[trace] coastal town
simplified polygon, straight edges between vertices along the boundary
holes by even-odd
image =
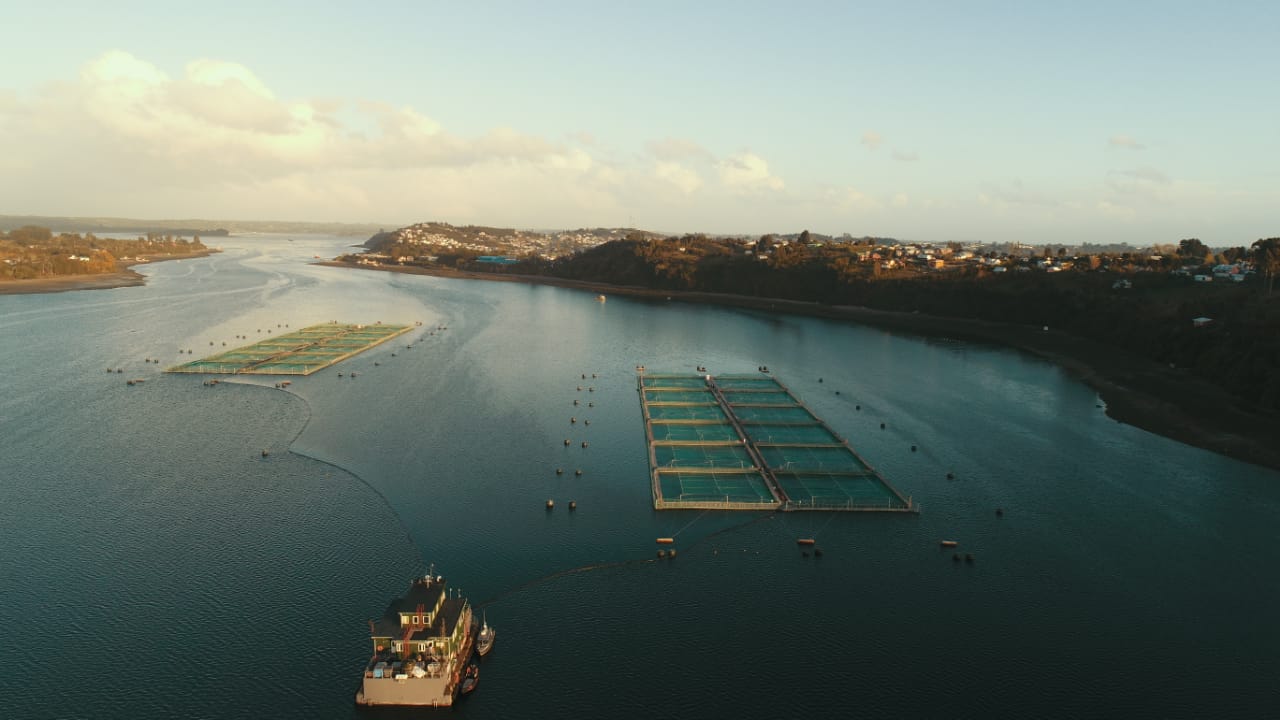
[[[363,266],[504,265],[561,263],[586,250],[622,240],[654,244],[665,241],[683,256],[703,256],[713,247],[718,255],[737,255],[767,264],[778,264],[806,257],[836,258],[843,268],[859,267],[872,277],[898,277],[916,274],[999,274],[1009,272],[1109,272],[1132,273],[1167,272],[1199,282],[1226,281],[1241,282],[1257,270],[1256,254],[1243,246],[1213,250],[1196,239],[1138,248],[1123,244],[1065,246],[1022,242],[1007,243],[906,241],[890,238],[821,235],[807,231],[791,234],[767,234],[757,237],[690,234],[675,236],[628,228],[604,228],[558,231],[541,231],[475,226],[456,226],[440,222],[423,222],[375,235],[365,244],[369,251],[339,258]]]

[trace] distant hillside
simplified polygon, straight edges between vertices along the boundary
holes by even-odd
[[[654,233],[625,228],[589,228],[559,231],[539,231],[469,225],[457,226],[441,222],[425,222],[387,232],[378,232],[363,244],[371,251],[396,257],[496,255],[550,260],[569,255],[612,241],[635,235],[642,237],[659,237]]]
[[[9,231],[28,226],[48,227],[55,232],[82,233],[129,233],[143,235],[150,233],[161,233],[182,236],[218,237],[237,233],[324,234],[352,236],[364,236],[380,230],[377,225],[315,222],[184,219],[148,219],[92,217],[32,216],[0,215],[0,231]]]

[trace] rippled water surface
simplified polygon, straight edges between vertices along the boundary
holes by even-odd
[[[642,302],[554,288],[351,271],[307,265],[313,254],[332,256],[352,241],[327,237],[229,237],[220,256],[146,266],[147,287],[0,298],[0,717],[380,717],[352,707],[358,672],[369,653],[366,622],[431,563],[485,612],[500,634],[477,691],[449,713],[469,717],[823,717],[1270,716],[1280,704],[1275,686],[1280,604],[1280,476],[1107,420],[1094,393],[1053,366],[1000,349],[912,338],[831,322],[666,302]],[[750,372],[764,364],[923,509],[919,516],[653,512],[634,366],[652,370]],[[198,376],[162,375],[159,369],[266,332],[332,320],[424,323],[410,335],[277,391],[271,378],[243,378],[206,388]],[[956,538],[977,562],[956,564],[936,542]],[[676,536],[679,558],[654,561],[657,536]],[[793,540],[816,535],[824,557],[802,557]]]

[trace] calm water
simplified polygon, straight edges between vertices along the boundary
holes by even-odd
[[[352,241],[331,237],[228,238],[219,257],[147,266],[147,287],[0,298],[0,716],[7,717],[421,717],[423,713],[357,712],[351,701],[368,648],[366,623],[431,562],[484,611],[500,633],[477,692],[447,714],[469,717],[1006,717],[1273,716],[1277,713],[1280,475],[1162,439],[1105,418],[1094,393],[1052,366],[1000,349],[918,339],[835,323],[680,304],[640,302],[551,288],[309,267],[311,255],[332,256]],[[920,516],[657,513],[651,510],[643,433],[633,367],[748,373],[765,364],[922,508]],[[204,387],[199,376],[163,376],[159,369],[236,339],[330,320],[424,322],[420,331],[279,391],[268,377]],[[656,536],[677,536],[678,560],[654,563]],[[956,538],[977,563],[955,565],[937,539]],[[826,553],[802,558],[793,539],[816,534]]]

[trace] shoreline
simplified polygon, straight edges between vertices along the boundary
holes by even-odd
[[[145,276],[132,269],[133,265],[205,257],[220,251],[212,249],[204,251],[170,255],[146,256],[144,260],[118,261],[114,272],[108,273],[69,275],[19,280],[0,281],[0,295],[56,293],[83,290],[91,290],[141,286],[145,285]]]
[[[450,269],[395,266],[372,267],[326,260],[314,264],[332,267],[454,278],[548,285],[605,294],[700,303],[853,322],[890,331],[979,342],[1023,351],[1059,366],[1100,394],[1108,418],[1199,448],[1275,470],[1280,470],[1280,449],[1274,439],[1280,436],[1280,419],[1261,415],[1239,405],[1215,386],[1183,369],[1171,368],[1122,350],[1059,332],[984,320],[952,318],[850,306],[827,306],[818,303],[688,291],[668,291],[540,276],[502,275]]]

